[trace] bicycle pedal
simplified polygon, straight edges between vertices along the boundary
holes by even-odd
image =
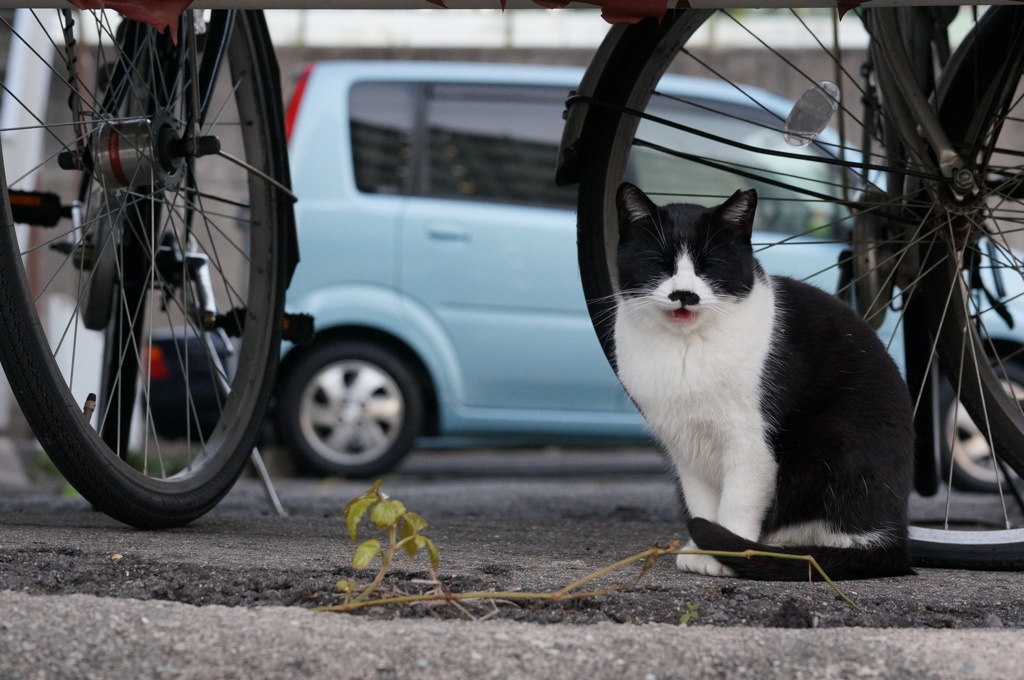
[[[62,217],[70,217],[70,210],[63,207],[57,194],[49,192],[9,190],[9,199],[14,223],[43,227],[54,227]]]
[[[285,314],[283,319],[282,332],[282,339],[297,344],[305,344],[311,342],[315,336],[314,321],[314,316],[307,314]]]

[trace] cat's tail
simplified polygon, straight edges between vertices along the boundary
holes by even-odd
[[[912,575],[911,559],[904,545],[873,549],[839,548],[814,546],[780,547],[761,544],[740,537],[720,525],[701,518],[693,518],[688,525],[690,536],[699,549],[732,552],[742,552],[747,550],[813,556],[831,580],[860,579]],[[739,578],[768,581],[793,581],[808,580],[809,574],[820,581],[820,575],[804,561],[760,556],[746,557],[724,557],[715,556],[716,560],[733,570]]]

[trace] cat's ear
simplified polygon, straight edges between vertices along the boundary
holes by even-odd
[[[721,223],[732,228],[737,236],[749,239],[752,234],[753,221],[757,203],[757,195],[755,189],[737,190],[727,201],[717,208],[718,217]]]
[[[630,183],[624,181],[617,190],[616,202],[618,217],[620,238],[628,238],[638,226],[646,224],[652,227],[658,213],[658,208],[641,189]]]

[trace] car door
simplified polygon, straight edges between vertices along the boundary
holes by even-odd
[[[575,189],[554,186],[553,171],[562,122],[560,113],[568,89],[519,86],[440,84],[426,86],[416,187],[401,220],[401,286],[410,299],[430,309],[453,343],[461,374],[461,405],[466,408],[581,411],[630,411],[631,407],[602,353],[587,314],[576,263]]]
[[[397,281],[397,235],[399,215],[408,189],[409,160],[415,113],[415,87],[405,83],[355,82],[347,89],[347,122],[339,126],[339,106],[346,101],[343,82],[329,66],[320,68],[303,96],[302,115],[289,143],[294,191],[303,198],[295,207],[301,242],[302,266],[297,269],[289,290],[290,304],[307,303],[310,297],[324,298],[324,291],[332,291],[335,301],[339,291],[362,286],[364,290],[394,289]],[[334,311],[317,320],[332,325],[352,321]],[[358,295],[344,302],[358,302]],[[325,305],[320,304],[317,312],[323,313]],[[341,309],[332,303],[325,306]]]

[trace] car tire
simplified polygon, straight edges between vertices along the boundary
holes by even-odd
[[[388,348],[363,340],[340,340],[316,346],[292,364],[280,384],[276,411],[277,427],[282,442],[291,453],[299,471],[311,474],[364,478],[379,475],[391,470],[408,454],[422,429],[425,414],[422,382],[407,360]]]
[[[978,426],[963,406],[956,403],[952,387],[947,382],[942,389],[941,412],[943,416],[943,476],[959,491],[978,493],[997,493],[999,489],[998,479],[1002,479],[1003,491],[1009,490],[1009,483],[1002,474],[997,474],[991,460],[991,448],[984,435],[983,428]],[[1008,387],[1024,398],[1024,365],[1005,360],[1002,364]],[[1019,479],[1012,471],[1013,480]]]

